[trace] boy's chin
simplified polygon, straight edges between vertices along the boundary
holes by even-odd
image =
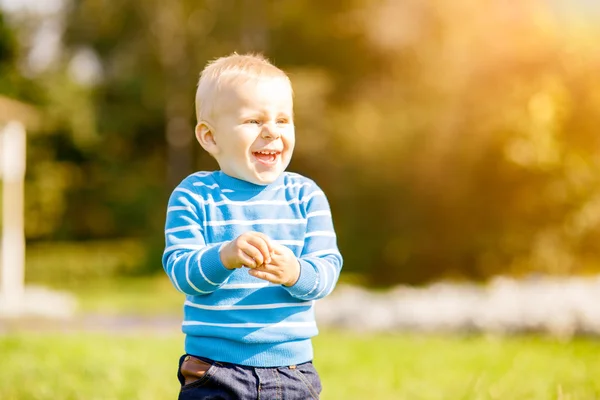
[[[247,177],[250,179],[246,179],[250,182],[257,185],[261,185],[265,186],[270,184],[274,182],[278,179],[281,174],[282,173],[267,173],[269,174],[265,174],[255,175],[251,177]]]
[[[246,171],[245,177],[243,179],[251,183],[258,185],[265,186],[271,184],[277,180],[281,176],[284,170],[278,170],[262,171],[258,171],[254,170]]]

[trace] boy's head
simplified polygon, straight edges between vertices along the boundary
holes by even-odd
[[[201,146],[217,160],[222,171],[230,176],[260,185],[266,185],[276,180],[289,164],[295,144],[295,134],[293,120],[293,94],[290,80],[286,74],[261,56],[233,54],[216,60],[208,64],[201,74],[196,95],[196,113],[197,117],[196,136]]]

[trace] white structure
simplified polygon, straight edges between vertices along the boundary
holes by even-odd
[[[2,226],[0,268],[0,314],[7,315],[19,315],[22,310],[24,289],[25,249],[24,220],[24,184],[26,160],[26,137],[24,124],[17,121],[11,121],[2,127],[0,131],[0,176],[2,180]]]
[[[1,212],[2,217],[0,247],[0,318],[9,317],[32,316],[48,318],[70,318],[76,309],[76,299],[70,294],[53,291],[43,287],[25,286],[24,182],[26,167],[26,129],[35,131],[40,125],[41,117],[33,107],[0,95],[0,186],[2,195]]]

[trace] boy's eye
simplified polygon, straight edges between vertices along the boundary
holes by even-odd
[[[287,124],[289,121],[286,119],[278,119],[277,122],[277,124]]]
[[[251,120],[247,120],[246,123],[253,124],[258,124],[256,125],[260,124],[260,121],[256,119],[249,119]]]

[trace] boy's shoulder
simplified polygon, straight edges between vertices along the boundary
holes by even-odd
[[[316,182],[312,179],[298,173],[285,171],[283,174],[283,182],[282,184],[285,188],[287,190],[297,191],[301,193],[304,192],[309,192],[320,189]]]
[[[279,190],[283,189],[285,192],[284,196],[289,200],[292,199],[300,199],[301,204],[308,204],[311,199],[325,199],[327,202],[327,195],[316,182],[312,179],[297,173],[285,172],[283,177],[283,181],[280,185],[273,188],[273,190]]]
[[[313,180],[305,176],[295,172],[294,172],[287,171],[283,172],[283,181],[287,184],[299,183],[300,185],[301,183],[308,184],[316,184]]]
[[[216,171],[199,171],[192,173],[183,179],[178,186],[193,189],[198,192],[201,188],[213,189],[219,186],[217,181],[215,177]]]

